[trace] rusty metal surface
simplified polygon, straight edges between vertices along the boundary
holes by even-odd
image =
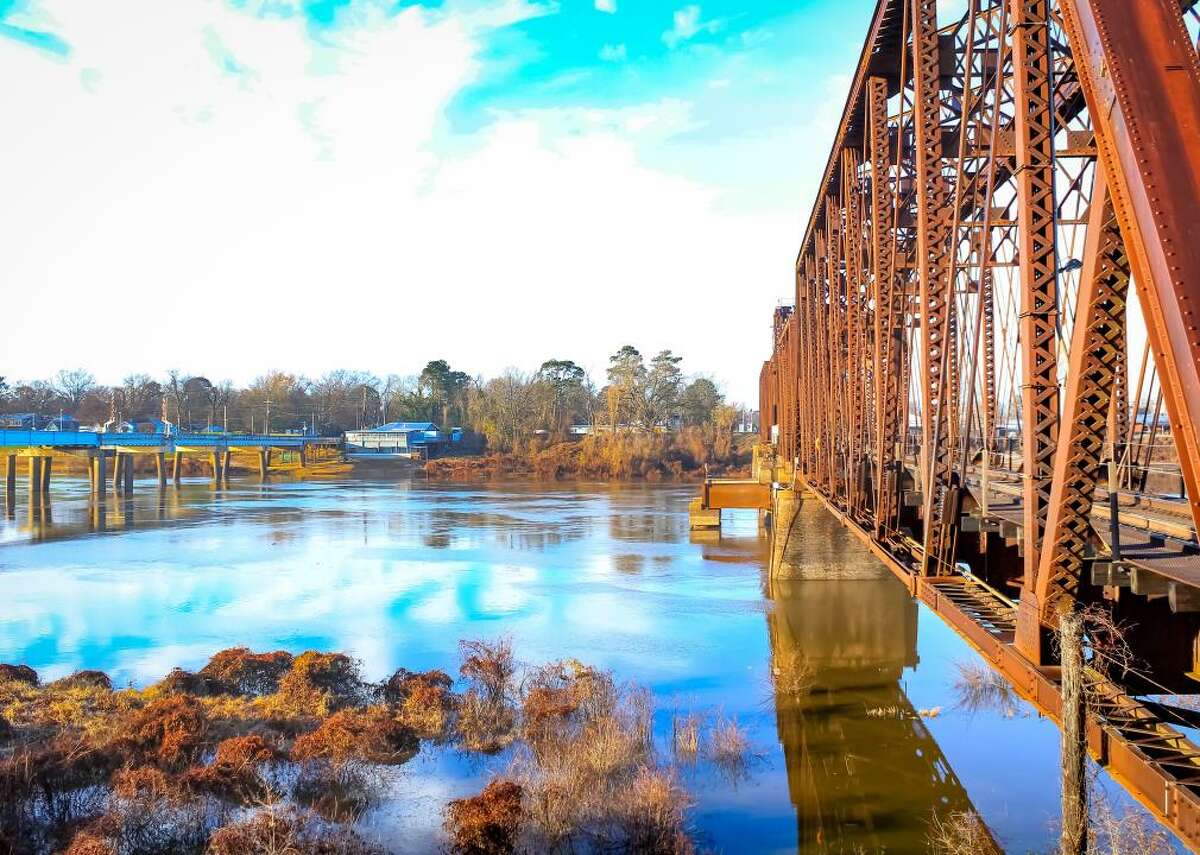
[[[713,509],[758,509],[767,510],[771,509],[771,485],[752,480],[730,479],[706,479],[703,485],[701,507],[706,510]]]

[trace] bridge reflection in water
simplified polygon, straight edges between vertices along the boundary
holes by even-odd
[[[788,551],[792,578],[771,580],[769,594],[774,604],[768,618],[773,670],[800,655],[813,669],[813,689],[799,698],[776,698],[777,730],[785,755],[790,796],[796,809],[799,850],[804,852],[925,851],[931,816],[972,809],[966,793],[920,715],[907,698],[901,684],[904,669],[917,665],[917,606],[897,580],[856,543],[839,543],[844,530],[813,502],[795,526],[804,541]]]

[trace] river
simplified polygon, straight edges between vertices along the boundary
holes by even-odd
[[[520,659],[531,663],[572,656],[649,687],[657,700],[656,731],[669,735],[673,709],[724,713],[748,728],[755,754],[746,775],[735,780],[701,764],[684,774],[697,803],[690,816],[701,844],[718,851],[923,851],[931,814],[975,808],[1008,852],[1043,851],[1056,841],[1058,731],[1023,701],[1010,710],[956,707],[958,664],[981,661],[964,642],[921,605],[826,513],[812,503],[802,509],[791,548],[796,579],[772,583],[766,577],[766,543],[753,512],[726,512],[722,533],[690,533],[686,506],[696,487],[645,485],[444,485],[376,480],[237,482],[220,492],[198,480],[163,492],[141,481],[131,501],[108,501],[101,517],[82,480],[59,478],[48,509],[30,509],[21,494],[0,525],[0,661],[29,663],[47,680],[83,667],[106,670],[118,685],[155,682],[176,665],[197,669],[216,650],[231,647],[341,650],[361,660],[365,676],[379,680],[399,667],[455,669],[459,639],[511,636]],[[398,771],[390,797],[361,820],[364,829],[400,851],[425,851],[436,845],[442,804],[474,790],[503,764],[429,747]],[[771,688],[771,662],[800,650],[815,667],[813,691],[800,700],[775,702]]]

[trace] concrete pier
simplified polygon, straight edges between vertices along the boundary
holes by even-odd
[[[270,448],[259,451],[259,468],[260,480],[266,481],[268,475],[270,464]]]
[[[215,451],[210,454],[213,473],[213,480],[215,484],[220,485],[222,478],[221,466],[223,454]]]
[[[30,497],[41,494],[43,489],[43,458],[32,454],[28,459],[28,476]]]
[[[165,457],[165,453],[156,451],[155,455],[156,471],[160,490],[165,489],[167,482],[167,478]]]
[[[16,482],[17,455],[9,453],[6,457],[6,491],[8,495],[14,495]]]
[[[42,493],[48,493],[50,486],[53,464],[53,458],[48,456],[43,459],[43,465],[41,487]]]
[[[780,575],[801,502],[801,494],[798,490],[780,488],[774,492],[774,506],[772,515],[770,571],[772,577]]]
[[[228,484],[229,476],[229,471],[231,467],[231,462],[232,454],[230,450],[225,450],[222,455],[221,468],[221,478],[224,484]]]
[[[127,498],[133,495],[134,481],[134,456],[128,453],[125,457],[125,463],[123,468],[124,486],[124,493]]]
[[[183,457],[182,452],[176,451],[173,453],[172,470],[172,480],[175,486],[179,486],[181,478],[182,460]]]

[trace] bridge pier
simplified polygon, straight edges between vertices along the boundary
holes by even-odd
[[[230,450],[225,450],[222,454],[221,472],[223,483],[228,484],[229,478],[229,471],[231,467],[231,460],[232,454]]]
[[[173,455],[172,466],[172,480],[175,486],[179,486],[181,478],[182,452],[175,451]]]
[[[307,445],[302,444],[300,448],[299,453],[300,464],[302,468],[307,467]]]
[[[165,453],[160,451],[155,454],[156,471],[160,490],[165,489],[167,483],[166,472]]]
[[[32,454],[28,459],[28,470],[29,490],[31,502],[35,496],[41,496],[43,485],[43,458]]]
[[[265,448],[259,452],[259,468],[260,480],[264,481],[267,480],[270,463],[270,458],[271,452],[269,448]]]
[[[222,479],[221,467],[222,457],[220,453],[216,451],[213,451],[210,456],[213,473],[213,482],[218,486],[220,486]]]
[[[17,455],[9,453],[6,457],[6,493],[10,496],[15,495],[16,481]]]
[[[123,470],[124,486],[124,493],[127,498],[132,496],[134,487],[134,465],[135,459],[132,454],[126,454]]]
[[[53,466],[53,456],[47,456],[43,458],[43,466],[41,488],[42,494],[48,494],[49,491]]]
[[[774,498],[772,514],[770,574],[772,578],[781,575],[792,534],[801,503],[801,491],[785,488],[774,490]]]

